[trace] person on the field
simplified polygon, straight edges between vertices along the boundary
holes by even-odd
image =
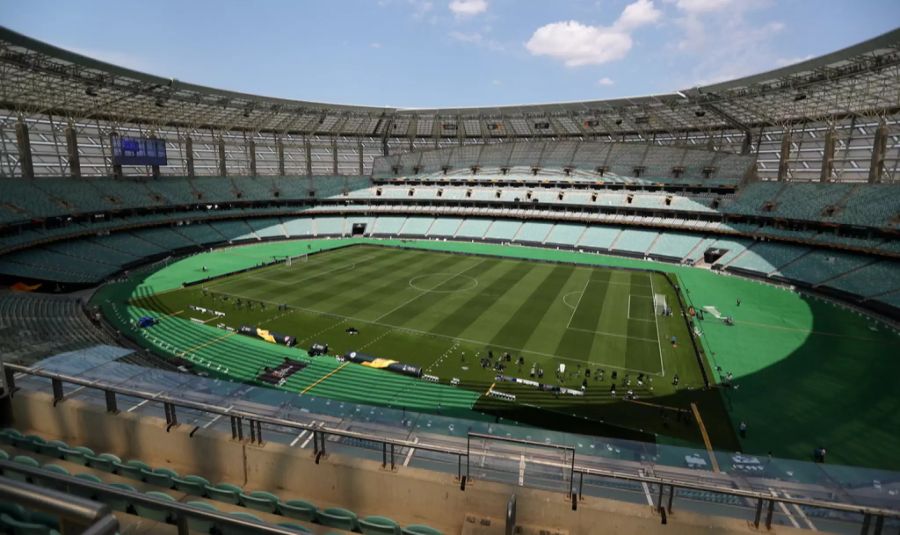
[[[678,374],[676,373],[673,378],[673,386],[678,386],[678,385],[680,381]]]

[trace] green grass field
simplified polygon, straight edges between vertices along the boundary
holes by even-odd
[[[299,347],[306,348],[314,342],[327,343],[337,355],[354,350],[415,365],[447,384],[458,378],[458,387],[481,395],[477,409],[544,426],[561,415],[590,422],[582,430],[602,429],[601,422],[640,431],[674,433],[692,441],[697,439],[694,426],[671,429],[656,408],[623,400],[629,389],[642,403],[660,399],[664,404],[688,409],[691,398],[678,399],[678,393],[704,387],[703,375],[672,285],[661,273],[365,245],[358,245],[307,256],[306,261],[260,268],[135,301],[136,305],[174,316],[234,327],[247,324],[295,336]],[[523,384],[496,381],[497,371],[480,363],[491,352],[495,363],[507,352],[512,356],[502,374],[570,388],[584,395],[554,394]],[[670,317],[655,314],[654,294],[665,300],[674,313]],[[226,312],[223,321],[191,310],[192,305]],[[513,405],[487,393],[492,390],[517,396]],[[543,370],[543,378],[531,375],[532,369]],[[359,334],[347,334],[349,326],[357,329]]]
[[[703,446],[696,425],[662,418],[664,411],[626,401],[608,396],[612,367],[653,366],[650,336],[615,337],[647,330],[641,297],[648,283],[675,308],[674,291],[656,272],[664,272],[679,284],[687,306],[712,307],[736,320],[732,327],[710,315],[694,324],[714,382],[730,371],[740,389],[699,389],[700,371],[683,331],[677,349],[668,344],[669,331],[681,328],[675,318],[657,317],[665,380],[653,374],[653,393],[636,389],[640,401],[681,408],[697,403],[715,449],[808,460],[817,445],[829,447],[829,462],[900,470],[900,401],[892,392],[894,379],[900,374],[900,336],[893,327],[836,303],[778,286],[690,267],[571,251],[480,243],[352,239],[320,239],[256,243],[199,254],[99,289],[92,300],[112,323],[144,346],[168,357],[184,356],[215,374],[252,382],[260,362],[271,365],[300,352],[242,336],[224,336],[213,320],[200,325],[184,309],[203,300],[201,286],[181,289],[182,283],[223,275],[304,250],[331,252],[309,256],[308,264],[261,269],[216,280],[213,289],[221,285],[237,292],[263,290],[281,304],[290,296],[299,303],[281,319],[276,306],[250,311],[222,307],[228,324],[259,323],[297,336],[305,346],[317,339],[341,350],[355,349],[429,367],[445,384],[434,384],[356,365],[343,367],[333,359],[312,359],[308,368],[291,378],[283,388],[311,395],[478,418],[485,413],[564,431],[621,436],[621,425],[667,444]],[[494,388],[518,395],[515,404],[484,396],[495,374],[479,368],[474,354],[502,345],[529,351],[522,372],[512,365],[509,375],[528,374],[531,364],[543,359],[546,382],[553,382],[552,365],[567,357],[607,370],[603,383],[592,378],[584,398],[554,396],[504,382]],[[149,330],[134,329],[132,319],[147,314],[159,316],[161,323]],[[479,281],[475,290],[459,279],[443,279],[482,261],[464,273]],[[377,256],[359,263],[341,259],[362,252]],[[749,435],[740,439],[735,431],[740,421],[749,423]],[[361,330],[355,338],[343,334],[349,324]],[[431,274],[434,280],[412,281],[420,290],[409,285],[411,278]],[[454,375],[463,380],[460,388],[445,385]],[[671,388],[674,372],[680,374],[680,389]],[[570,378],[565,385],[579,389],[581,380]],[[605,303],[617,300],[618,316]],[[370,244],[393,245],[407,250],[374,247]],[[422,293],[405,307],[390,310]],[[625,348],[614,355],[608,347]]]

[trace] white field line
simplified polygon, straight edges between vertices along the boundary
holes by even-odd
[[[657,342],[659,353],[660,367],[661,371],[660,375],[665,376],[665,371],[662,353],[658,322],[658,317],[654,310],[654,320],[656,328],[657,336]],[[651,284],[651,294],[655,296],[655,291],[653,288],[653,279],[652,274],[649,276]]]
[[[586,282],[579,297],[567,323],[566,329],[570,329],[571,322],[579,307],[582,299],[587,290],[592,278],[589,277]]]

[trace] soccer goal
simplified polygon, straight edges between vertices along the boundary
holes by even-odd
[[[666,299],[666,296],[662,294],[654,294],[654,310],[656,315],[661,316],[665,315],[669,310]]]
[[[301,255],[289,256],[287,257],[285,262],[286,266],[290,267],[295,263],[304,263],[308,261],[308,254],[299,254]]]

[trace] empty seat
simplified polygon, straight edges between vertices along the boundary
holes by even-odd
[[[205,496],[206,492],[205,487],[211,483],[209,481],[202,477],[194,475],[186,475],[184,478],[174,477],[172,479],[176,490],[197,496]]]
[[[134,460],[129,460],[124,463],[120,462],[115,462],[113,463],[118,474],[124,477],[138,480],[142,480],[143,477],[142,470],[151,470],[150,466],[140,461]]]
[[[4,442],[11,445],[13,444],[13,439],[16,437],[21,437],[22,433],[17,430],[13,428],[5,428],[2,430],[0,430],[0,441]]]
[[[440,531],[425,525],[411,525],[406,527],[401,530],[402,535],[442,535],[442,532]]]
[[[240,493],[240,500],[245,507],[256,510],[275,514],[279,500],[278,497],[270,493],[262,491],[254,491],[248,494]]]
[[[53,534],[58,535],[58,532],[45,525],[17,519],[7,514],[0,514],[0,522],[5,527],[4,531],[12,532],[16,535],[49,535]]]
[[[389,518],[378,516],[368,516],[368,517],[358,520],[358,525],[361,532],[367,535],[392,535],[399,532],[399,526],[396,522]]]
[[[355,529],[357,524],[357,515],[351,511],[341,508],[333,507],[327,508],[318,512],[317,519],[322,525],[346,530],[350,531]]]
[[[98,496],[95,491],[87,489],[73,489],[71,493],[89,499],[94,499]],[[76,478],[93,483],[101,484],[104,482],[98,477],[89,473],[81,473],[75,475]]]
[[[131,504],[131,500],[125,497],[110,495],[101,495],[97,500],[107,505],[113,510],[127,513]],[[115,482],[116,483],[110,483],[109,486],[120,490],[124,490],[132,492],[136,492],[135,488],[128,484]]]
[[[16,463],[34,468],[38,468],[41,466],[36,459],[26,455],[17,455],[13,457],[12,461]],[[22,481],[31,482],[30,477],[17,472],[10,471],[4,474],[11,479]]]
[[[284,523],[279,523],[278,526],[296,531],[302,533],[313,533],[309,529],[303,526],[292,523],[286,522]]]
[[[65,442],[57,440],[50,440],[38,445],[37,446],[37,452],[43,455],[55,458],[61,458],[60,448],[68,448],[68,446]]]
[[[143,504],[135,502],[134,507],[137,514],[142,517],[161,522],[165,522],[169,521],[169,511],[165,508],[161,506],[149,504]],[[162,492],[152,491],[148,491],[146,496],[165,501],[175,502],[176,500],[171,496]]]
[[[157,468],[153,469],[142,469],[141,472],[144,481],[150,484],[170,489],[173,485],[173,478],[178,477],[177,473],[171,470],[164,468]]]
[[[188,516],[188,525],[190,530],[209,534],[215,524],[214,521]],[[218,512],[218,509],[212,505],[205,502],[195,501],[189,501],[186,505],[202,510],[210,512]]]
[[[291,518],[310,521],[315,520],[317,512],[316,506],[309,502],[302,500],[289,500],[284,502],[280,503],[279,507],[283,515]]]
[[[214,486],[208,485],[205,486],[206,494],[212,499],[237,505],[240,503],[240,495],[243,491],[240,487],[226,483],[220,483]]]
[[[121,463],[121,459],[113,454],[105,453],[98,454],[100,455],[85,454],[88,466],[95,469],[111,473],[115,471],[115,463]]]
[[[79,446],[77,447],[59,447],[58,449],[63,459],[70,462],[82,465],[87,465],[88,460],[87,455],[93,456],[94,452],[89,448]]]

